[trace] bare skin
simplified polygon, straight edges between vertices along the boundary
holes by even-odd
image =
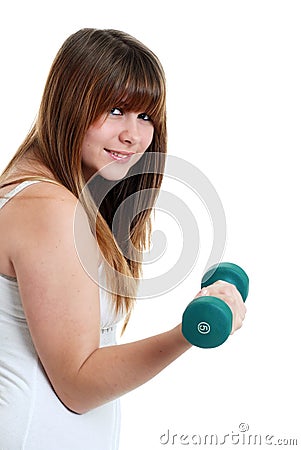
[[[141,340],[126,344],[99,348],[100,336],[99,326],[101,315],[99,303],[99,287],[87,274],[80,263],[74,242],[73,233],[74,215],[79,202],[65,187],[43,182],[28,187],[5,205],[0,214],[0,273],[17,278],[24,310],[34,345],[55,392],[63,403],[70,409],[81,414],[123,395],[151,379],[191,347],[181,333],[181,323],[166,332]],[[244,319],[246,310],[240,295],[234,286],[224,282],[217,282],[196,294],[196,296],[207,294],[216,296],[224,300],[231,308],[233,315],[233,332],[240,328]],[[81,242],[87,252],[89,263],[89,272],[97,279],[98,261],[97,246],[83,210],[82,213]],[[28,157],[24,158],[11,174],[10,180],[15,180],[27,173],[27,169],[32,167],[32,162]],[[0,197],[12,189],[13,185],[0,189]],[[41,166],[44,176],[54,179],[53,174]],[[130,146],[134,142],[126,135],[126,145]]]

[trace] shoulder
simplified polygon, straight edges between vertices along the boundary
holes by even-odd
[[[78,199],[67,189],[64,186],[48,182],[40,182],[28,186],[11,199],[4,208],[4,210],[11,219],[17,226],[22,224],[25,227],[29,227],[35,222],[40,222],[47,219],[48,226],[51,225],[52,218],[59,219],[57,218],[65,219],[78,207],[80,207]]]
[[[27,255],[33,252],[37,253],[46,252],[59,245],[62,249],[74,246],[74,227],[76,222],[80,221],[81,225],[80,230],[84,240],[90,240],[92,236],[87,216],[79,200],[68,190],[62,186],[46,182],[40,182],[29,186],[8,202],[3,211],[6,210],[6,229],[10,230],[7,236],[10,242],[10,248],[11,258],[15,259],[17,254],[26,252]]]
[[[47,206],[48,202],[52,206],[57,205],[63,202],[75,204],[78,200],[69,190],[62,185],[50,182],[44,181],[40,181],[42,182],[35,183],[28,186],[18,194],[15,198],[15,200],[20,200],[20,203],[23,203],[26,207],[34,206],[35,202],[43,203],[43,206]]]
[[[47,201],[51,200],[52,206],[56,202],[68,201],[71,202],[76,202],[77,198],[69,190],[59,183],[47,181],[40,181],[30,184],[26,184],[22,182],[8,185],[3,188],[0,188],[0,197],[4,197],[8,194],[16,189],[18,189],[5,207],[5,211],[9,208],[10,210],[17,209],[21,206],[23,207],[21,208],[34,206],[34,202],[43,202],[46,207]]]

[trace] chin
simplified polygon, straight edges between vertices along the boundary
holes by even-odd
[[[121,162],[113,162],[109,164],[106,165],[100,169],[99,168],[98,174],[102,176],[105,179],[109,181],[116,181],[124,179],[127,175],[130,169],[140,160],[143,155],[144,154],[138,154],[133,157],[130,159],[132,160],[125,163]]]
[[[112,167],[112,165],[110,165],[105,167],[98,171],[99,176],[100,175],[105,179],[109,181],[117,181],[121,180],[126,177],[131,167]]]

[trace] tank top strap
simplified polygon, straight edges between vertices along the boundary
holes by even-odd
[[[40,182],[48,182],[61,186],[63,185],[54,180],[46,178],[40,177],[41,178],[35,177],[37,178],[34,178],[23,181],[2,197],[0,197],[0,209],[10,200],[16,195],[24,189],[29,186]],[[16,182],[12,182],[11,184],[15,183]]]

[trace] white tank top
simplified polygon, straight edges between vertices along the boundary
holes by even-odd
[[[33,344],[24,313],[20,297],[17,280],[0,274],[0,450],[117,450],[119,441],[120,417],[120,410],[119,399],[81,415],[69,411],[59,400],[52,388],[40,362]],[[101,289],[100,298],[102,315],[101,320],[101,339],[100,346],[107,346],[116,344],[116,324],[122,317],[116,317],[113,311],[112,305],[105,291]],[[26,187],[40,181],[26,181],[20,184],[0,200],[0,210],[9,200]]]

